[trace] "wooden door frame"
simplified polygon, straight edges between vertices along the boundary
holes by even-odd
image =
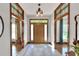
[[[68,3],[68,46],[69,47],[70,38],[70,3]],[[55,39],[54,44],[56,44],[57,34],[57,24],[56,15],[56,11],[54,11],[54,36],[55,34],[54,39]],[[55,9],[58,9],[62,4],[61,2],[60,5]],[[68,50],[70,49],[68,48]],[[65,16],[65,15],[64,14],[64,16]],[[62,15],[62,17],[63,17],[63,16]],[[56,49],[56,46],[55,47]]]
[[[41,20],[39,19],[29,19],[29,35],[30,43],[34,43],[32,42],[31,41],[31,24],[35,24],[33,23],[31,23],[30,20]],[[50,20],[46,19],[40,19],[43,20],[47,20],[47,23],[43,23],[46,24],[47,24],[47,40],[48,42],[48,21]],[[38,44],[38,43],[37,42],[37,44]]]
[[[10,56],[12,56],[12,15],[14,15],[17,19],[18,17],[14,14],[12,12],[12,8],[10,7],[12,7],[10,2],[9,6],[10,14]],[[24,11],[22,7],[17,3],[15,3],[22,11],[23,12],[22,15],[22,20],[24,20]],[[21,23],[23,23],[22,25],[24,28],[24,22]],[[18,9],[17,12],[19,12]],[[22,37],[23,39],[23,34]]]

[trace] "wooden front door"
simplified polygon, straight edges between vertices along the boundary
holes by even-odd
[[[44,24],[34,24],[34,38],[33,42],[40,43],[44,42]]]

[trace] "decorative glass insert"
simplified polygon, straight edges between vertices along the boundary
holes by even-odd
[[[20,4],[15,3],[11,3],[11,13],[15,16],[20,17],[18,18],[23,18],[24,11],[23,13],[23,11],[19,5]]]
[[[60,5],[55,11],[55,13],[56,19],[60,18],[64,15],[68,13],[68,7],[69,7],[68,3],[64,3],[60,4]]]
[[[47,23],[47,20],[42,20],[38,19],[40,20],[30,20],[31,23]]]
[[[17,16],[18,16],[18,12],[13,8],[12,9],[12,13]]]

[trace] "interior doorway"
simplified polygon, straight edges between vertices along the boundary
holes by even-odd
[[[68,20],[68,16],[69,15],[63,17],[63,36],[62,34],[63,39],[63,43],[68,43],[68,22],[67,18]]]
[[[69,46],[70,38],[69,34],[70,36],[70,4],[61,3],[55,10],[54,14],[55,14],[54,20],[55,18],[55,24],[54,22],[55,26],[54,25],[55,29],[55,48],[59,51],[60,51],[61,54],[64,55],[66,54],[64,53],[69,51]],[[59,50],[59,48],[60,48],[60,49]]]
[[[44,24],[39,23],[41,24],[34,24],[34,38],[33,42],[44,42]]]
[[[11,45],[10,49],[11,47],[11,52],[10,50],[11,54],[10,52],[11,56],[16,56],[17,52],[19,52],[23,47],[24,49],[24,21],[23,23],[24,17],[24,11],[18,3],[11,3],[10,6],[10,33],[11,31],[10,35],[11,33],[10,39],[11,37],[10,45],[11,43],[10,47]]]
[[[59,43],[63,43],[61,44],[66,43],[67,45],[68,41],[68,15],[67,15],[63,17],[62,18],[59,23],[59,30],[58,28],[59,34],[57,35],[59,35],[58,39],[59,37]]]
[[[12,55],[13,57],[16,53],[16,49],[15,45],[17,38],[17,29],[16,18],[12,17],[11,21],[12,19],[12,25],[11,23],[12,27],[11,25],[12,31]]]
[[[31,38],[30,36],[31,42],[36,43],[44,43],[48,42],[48,38],[47,40],[48,36],[47,34],[49,33],[47,33],[48,29],[47,25],[48,25],[47,21],[49,20],[42,20],[38,19],[40,20],[36,19],[38,20],[30,20],[30,26],[31,32],[30,30],[31,33],[30,34]]]

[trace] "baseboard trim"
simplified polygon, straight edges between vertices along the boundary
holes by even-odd
[[[52,46],[52,43],[50,42],[27,42],[27,44],[51,44]]]
[[[64,43],[59,42],[55,42],[55,44],[68,44],[68,42],[62,42]]]

